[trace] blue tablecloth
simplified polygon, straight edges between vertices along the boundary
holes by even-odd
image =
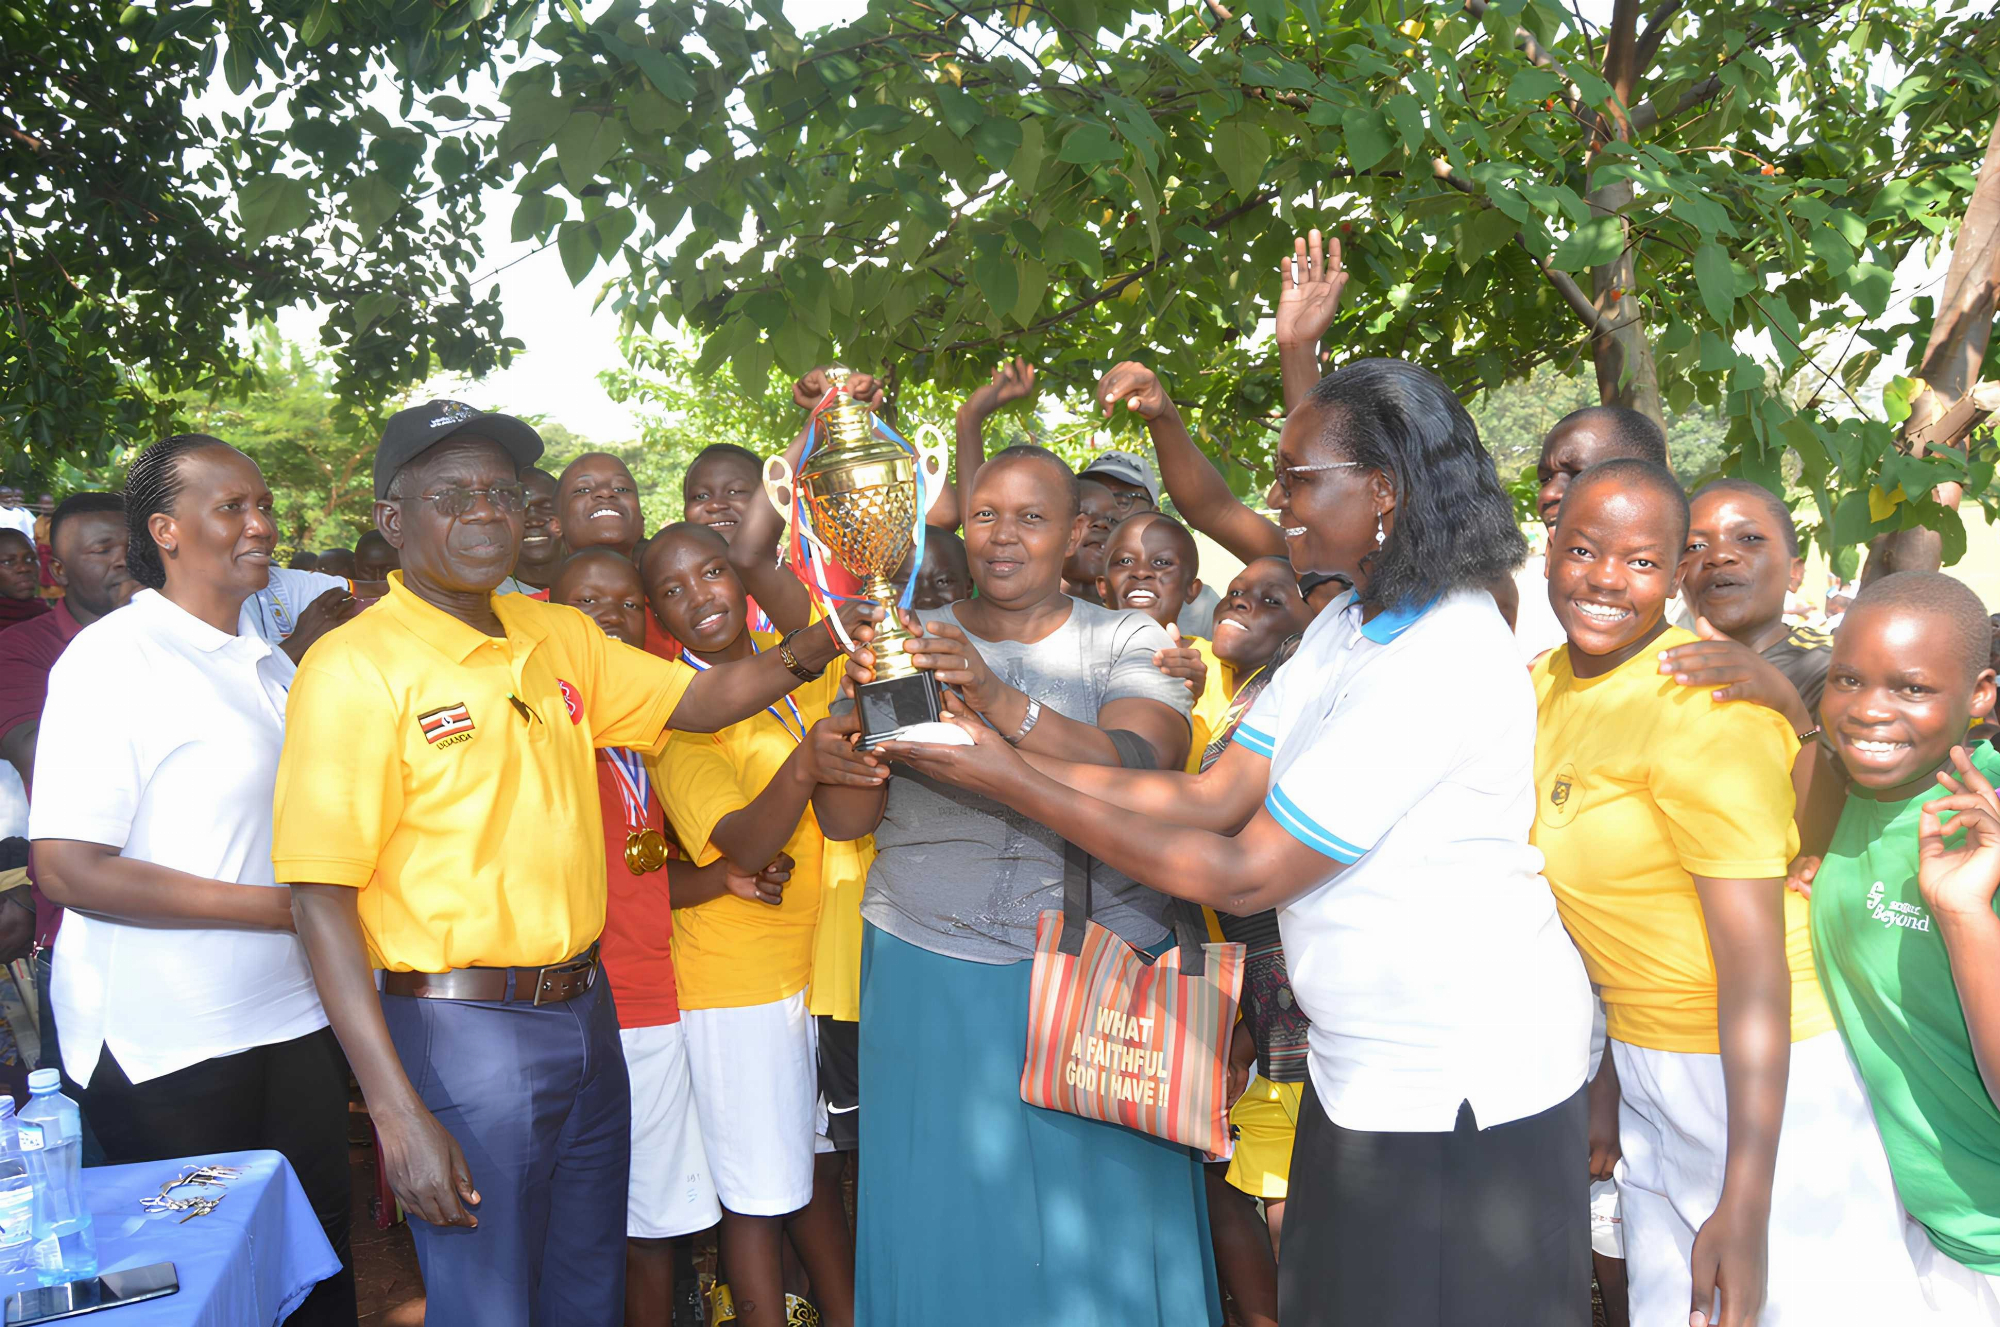
[[[336,1273],[340,1264],[288,1162],[275,1151],[248,1151],[84,1170],[84,1184],[93,1216],[101,1271],[118,1271],[171,1261],[176,1267],[181,1290],[170,1297],[106,1310],[76,1320],[98,1327],[271,1327],[285,1319],[317,1282]],[[139,1205],[188,1165],[207,1163],[239,1167],[243,1173],[226,1185],[227,1198],[210,1213],[180,1224],[182,1213],[148,1214]],[[216,1190],[183,1188],[174,1196],[209,1195]],[[0,1284],[0,1296],[22,1288],[19,1284]]]

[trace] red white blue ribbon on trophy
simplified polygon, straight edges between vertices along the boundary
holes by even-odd
[[[795,476],[805,472],[809,460],[823,440],[822,415],[841,393],[831,388],[812,409],[805,448],[793,473],[790,520],[789,564],[849,650],[856,648],[837,612],[838,602],[860,602],[865,596],[843,594],[833,589],[827,577],[831,559],[822,545],[809,533],[808,510]],[[912,571],[898,601],[898,608],[909,609],[913,599],[918,569],[924,557],[928,513],[945,480],[942,468],[934,475],[927,473],[922,451],[878,416],[871,416],[876,431],[911,454],[919,491],[918,508],[920,516],[913,534]]]

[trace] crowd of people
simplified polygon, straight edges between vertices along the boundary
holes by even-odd
[[[1153,451],[1107,450],[1079,472],[1038,445],[986,451],[983,422],[1036,393],[1034,366],[1007,362],[957,412],[956,466],[904,568],[912,662],[935,677],[964,742],[859,744],[853,689],[874,679],[880,607],[855,599],[832,620],[787,563],[756,453],[712,445],[683,474],[681,519],[649,533],[626,465],[593,452],[550,474],[530,425],[442,400],[393,416],[373,459],[376,533],[278,568],[271,496],[254,462],[221,438],[181,434],[145,449],[119,492],[71,493],[46,514],[52,600],[12,590],[35,563],[34,533],[0,538],[0,621],[0,750],[27,785],[33,867],[0,919],[33,937],[43,1046],[110,1163],[269,1147],[288,1157],[343,1263],[290,1321],[354,1323],[346,1127],[350,1075],[367,1103],[388,1183],[411,1221],[432,1324],[669,1324],[688,1236],[719,1228],[708,1322],[1103,1327],[1589,1324],[1593,1278],[1612,1324],[2000,1323],[2000,756],[1994,753],[1995,631],[1976,595],[1943,573],[1887,574],[1855,592],[1830,636],[1795,621],[1801,548],[1786,501],[1739,478],[1682,491],[1655,421],[1615,406],[1577,410],[1549,432],[1540,457],[1541,576],[1471,417],[1435,374],[1400,360],[1358,360],[1322,376],[1320,345],[1347,276],[1316,234],[1299,242],[1277,302],[1286,413],[1263,512],[1239,500],[1193,441],[1163,382],[1135,359],[1101,379],[1098,405],[1145,428]],[[1239,1018],[1226,1047],[1233,1143],[1224,1156],[1021,1100],[1036,927],[1078,871],[1094,923],[1156,957],[1188,904],[1245,957]],[[1203,584],[1198,531],[1242,562],[1225,587]],[[804,412],[830,391],[819,370],[795,385]]]

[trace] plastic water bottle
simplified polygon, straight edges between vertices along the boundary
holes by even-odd
[[[81,1170],[81,1118],[78,1106],[60,1092],[60,1075],[55,1068],[35,1070],[29,1077],[30,1101],[19,1113],[20,1145],[33,1186],[34,1265],[41,1285],[55,1285],[96,1276],[98,1265],[91,1214],[85,1200]]]
[[[28,1173],[20,1146],[12,1095],[0,1095],[0,1282],[11,1284],[20,1283],[34,1267],[33,1245],[34,1185]]]

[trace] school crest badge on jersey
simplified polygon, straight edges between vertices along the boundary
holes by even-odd
[[[569,681],[558,678],[558,684],[565,708],[573,724],[580,724],[583,714],[583,703],[579,692]]]
[[[1553,780],[1540,800],[1538,819],[1543,825],[1555,828],[1566,826],[1575,818],[1581,796],[1580,777],[1574,764],[1566,763],[1556,771]]]
[[[465,703],[456,703],[419,715],[417,720],[420,728],[428,743],[435,745],[445,740],[470,731],[475,726]]]

